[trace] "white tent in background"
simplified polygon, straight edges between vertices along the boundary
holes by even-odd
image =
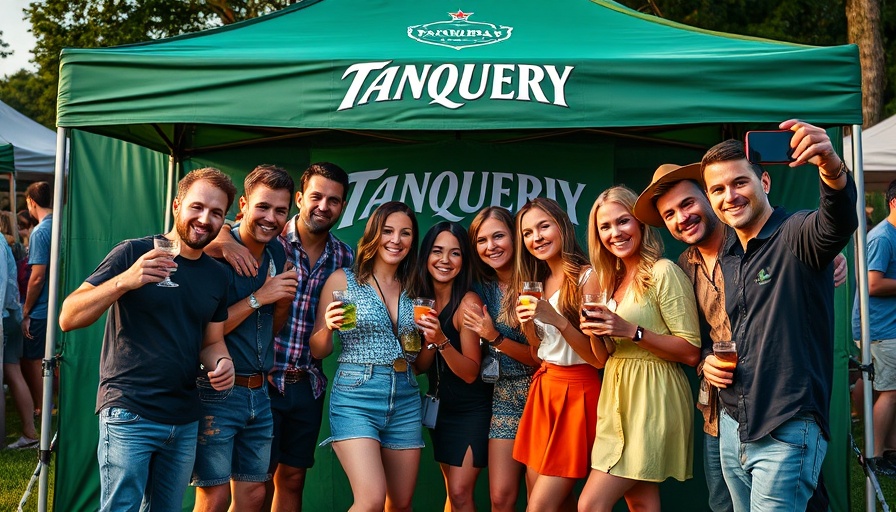
[[[896,178],[896,116],[891,116],[868,129],[862,131],[862,143],[863,165],[866,191],[884,191],[889,183]],[[844,140],[844,149],[843,153],[846,157],[847,163],[852,170],[856,167],[852,163],[852,140],[848,135]]]
[[[52,177],[55,167],[56,137],[54,132],[27,117],[0,101],[0,146],[11,145],[13,150],[16,181],[36,181],[41,180],[52,181]]]

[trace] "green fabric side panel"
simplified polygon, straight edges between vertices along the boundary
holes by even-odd
[[[14,150],[12,144],[9,144],[0,142],[0,173],[11,173],[15,172],[14,157]]]
[[[79,287],[115,244],[122,240],[161,231],[165,207],[164,181],[167,168],[167,157],[123,142],[76,131],[72,135],[68,196],[64,211],[65,222],[63,226],[65,271],[60,280],[62,297]],[[98,380],[99,357],[105,322],[105,315],[90,327],[64,334],[60,375],[59,449],[57,461],[54,508],[61,512],[96,510],[99,502],[99,482],[96,458],[98,423],[94,413]]]
[[[548,6],[534,0],[495,0],[479,5],[469,20],[452,20],[448,14],[459,9],[454,0],[372,2],[363,0],[328,0],[302,5],[244,24],[172,39],[108,49],[67,49],[62,53],[57,121],[60,126],[122,125],[118,132],[127,133],[129,125],[173,122],[295,128],[476,130],[481,129],[564,127],[621,127],[730,122],[757,122],[787,119],[793,111],[816,123],[847,124],[861,122],[860,71],[856,46],[814,47],[734,37],[661,22],[586,0],[562,0]],[[452,37],[429,39],[425,30],[486,30],[491,34],[485,41],[452,42]]]

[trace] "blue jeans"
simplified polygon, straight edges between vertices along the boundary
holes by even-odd
[[[705,477],[709,493],[709,507],[714,512],[733,512],[733,507],[731,497],[723,476],[720,455],[719,437],[715,437],[708,434],[704,433],[704,469]]]
[[[202,416],[197,442],[196,457],[191,486],[208,487],[227,484],[230,480],[252,482],[265,482],[271,477],[268,473],[272,439],[273,421],[266,381],[262,387],[255,389],[238,386],[222,391],[214,390],[206,379],[196,379],[201,405]]]
[[[720,414],[720,447],[722,470],[732,498],[735,512],[752,512],[805,510],[816,486],[827,447],[827,442],[813,417],[806,414],[799,414],[781,425],[764,437],[754,442],[741,443],[738,434],[738,423],[723,410]]]
[[[198,421],[180,425],[166,425],[146,419],[126,409],[118,407],[108,407],[99,413],[99,440],[97,453],[101,480],[100,511],[115,512],[144,510],[163,511],[180,511],[184,493],[193,467],[197,437]]]

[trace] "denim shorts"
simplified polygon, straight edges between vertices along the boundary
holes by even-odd
[[[207,487],[225,484],[231,481],[264,482],[270,479],[269,468],[273,423],[269,398],[266,385],[253,389],[237,386],[224,391],[214,390],[206,379],[197,379],[197,386],[201,402],[201,415],[197,441],[196,458],[191,481],[192,486]]]
[[[395,372],[391,366],[363,364],[340,363],[333,381],[329,409],[331,436],[320,444],[323,445],[333,442],[361,438],[369,438],[377,440],[383,448],[396,450],[409,449],[418,449],[423,447],[421,419],[421,400],[416,379],[410,368],[404,372]]]
[[[19,364],[21,358],[23,354],[23,336],[20,324],[11,316],[3,318],[3,341],[4,345],[3,360],[3,364]]]
[[[46,341],[47,319],[37,319],[31,318],[29,326],[29,331],[33,338],[25,337],[23,341],[23,354],[21,358],[31,360],[40,360],[44,358]]]

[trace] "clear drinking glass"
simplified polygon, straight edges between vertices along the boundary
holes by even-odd
[[[592,294],[583,294],[582,299],[582,315],[587,318],[595,318],[597,317],[596,313],[599,306],[607,306],[607,292],[602,293]]]
[[[153,241],[154,243],[154,248],[163,250],[172,259],[178,255],[180,250],[180,239],[176,237],[173,241],[164,236],[156,236]],[[162,281],[156,284],[157,286],[164,287],[178,287],[179,285],[171,280],[171,274],[175,272],[176,268],[171,268],[168,276]]]
[[[343,321],[339,330],[344,331],[352,330],[356,328],[357,316],[357,312],[356,305],[347,290],[333,290],[333,299],[342,303],[343,315]]]
[[[524,282],[521,291],[519,301],[521,305],[528,305],[530,302],[530,298],[534,298],[535,301],[543,299],[543,286],[541,282]]]

